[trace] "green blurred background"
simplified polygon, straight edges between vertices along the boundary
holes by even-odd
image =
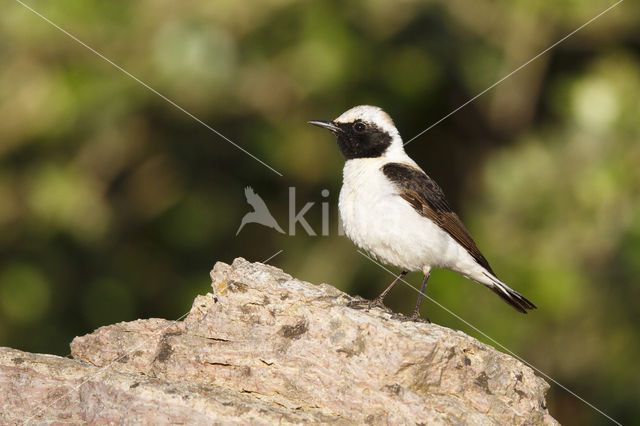
[[[343,161],[330,134],[305,124],[308,119],[331,119],[357,103],[383,106],[407,140],[609,6],[613,1],[376,1],[361,2],[274,0],[255,2],[39,0],[28,4],[281,172],[278,176],[15,2],[5,1],[0,18],[0,345],[67,356],[71,339],[110,323],[148,317],[177,318],[188,310],[194,296],[209,291],[208,272],[216,260],[231,262],[237,255],[258,262],[283,249],[271,263],[304,280],[330,283],[350,293],[373,298],[392,278],[356,252],[349,239],[337,235],[337,202]],[[640,5],[627,1],[407,146],[408,153],[440,183],[501,278],[536,303],[539,309],[524,317],[482,287],[444,270],[433,273],[428,294],[622,423],[631,424],[640,417],[640,339]],[[297,208],[315,201],[306,218],[318,234],[321,230],[321,201],[330,203],[331,236],[308,236],[300,226],[292,237],[252,223],[235,236],[242,216],[250,210],[242,191],[249,184],[264,198],[281,227],[288,228],[288,186],[296,187]],[[605,418],[554,384],[547,398],[552,415],[565,424],[608,424]],[[428,300],[422,311],[435,322],[487,340]],[[402,285],[391,293],[387,303],[396,311],[409,312],[417,294]],[[413,273],[408,278],[417,286],[421,277]]]

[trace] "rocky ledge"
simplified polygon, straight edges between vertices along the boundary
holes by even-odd
[[[463,333],[433,324],[406,321],[384,309],[358,310],[347,307],[352,298],[328,284],[315,285],[291,277],[278,268],[238,258],[230,265],[218,261],[211,273],[213,292],[196,298],[185,321],[149,319],[110,325],[73,340],[71,344],[73,359],[22,352],[0,347],[0,419],[2,424],[38,423],[165,423],[277,424],[323,423],[346,424],[557,424],[546,409],[544,395],[549,386],[526,365]]]

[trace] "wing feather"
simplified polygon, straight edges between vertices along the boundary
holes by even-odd
[[[463,246],[472,257],[482,266],[495,276],[487,260],[482,254],[467,229],[448,203],[442,190],[425,172],[410,165],[399,163],[387,163],[382,168],[383,174],[394,183],[400,192],[400,196],[410,204],[418,213],[434,222],[444,230],[456,241]]]

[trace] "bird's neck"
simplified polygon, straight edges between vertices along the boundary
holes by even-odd
[[[383,162],[398,162],[402,163],[415,164],[415,163],[405,152],[402,139],[398,138],[394,138],[393,142],[391,144],[382,156],[385,161]]]
[[[398,163],[407,164],[420,169],[420,168],[405,152],[401,144],[394,149],[390,148],[382,155],[378,157],[366,158],[358,158],[346,160],[343,172],[345,180],[350,180],[357,179],[361,176],[380,170],[385,164],[392,163]]]

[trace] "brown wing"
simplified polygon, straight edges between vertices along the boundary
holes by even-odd
[[[477,247],[468,231],[455,212],[451,209],[440,187],[427,175],[422,171],[409,165],[398,163],[388,163],[381,168],[386,177],[392,181],[400,191],[400,196],[410,204],[419,214],[430,219],[442,228],[455,240],[464,247],[471,256],[482,266],[495,276],[489,264]]]

